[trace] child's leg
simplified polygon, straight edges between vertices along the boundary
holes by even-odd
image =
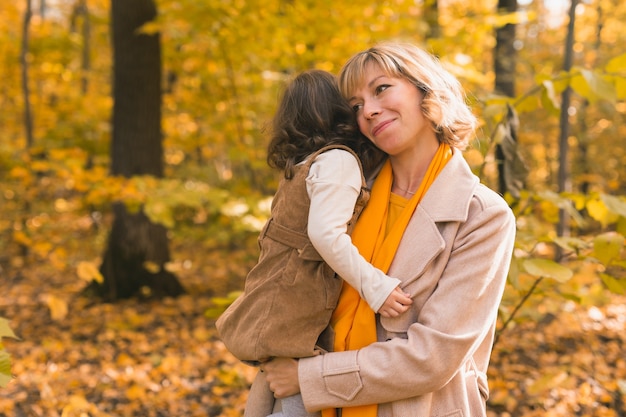
[[[281,399],[281,412],[272,414],[267,417],[322,417],[320,412],[311,413],[307,412],[304,406],[301,395],[298,394],[296,395]]]
[[[270,389],[265,377],[266,374],[262,372],[257,372],[257,376],[253,382],[249,392],[244,413],[244,417],[263,416],[271,414],[276,402],[273,393]]]

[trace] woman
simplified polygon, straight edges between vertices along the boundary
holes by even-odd
[[[246,278],[244,292],[217,320],[216,327],[227,348],[239,359],[252,364],[259,364],[277,356],[305,357],[316,355],[319,351],[332,349],[325,332],[341,291],[343,279],[356,289],[371,309],[386,317],[396,316],[407,311],[412,300],[399,289],[399,280],[385,275],[366,261],[352,244],[349,233],[369,197],[361,165],[366,169],[379,164],[383,154],[371,144],[361,139],[350,107],[340,93],[335,75],[321,70],[310,70],[298,74],[285,88],[272,123],[272,132],[267,159],[270,166],[280,169],[283,177],[273,199],[270,217],[259,237],[260,257]],[[281,413],[273,413],[270,417],[311,417],[319,415],[306,413],[300,397],[296,395],[281,399]]]
[[[356,225],[352,238],[364,257],[389,275],[401,279],[403,289],[414,300],[408,311],[395,318],[376,317],[346,284],[331,322],[336,332],[335,352],[298,361],[286,358],[276,359],[262,366],[269,387],[277,398],[300,392],[307,410],[323,410],[323,416],[367,417],[485,416],[488,393],[486,374],[493,342],[498,307],[504,288],[514,241],[515,221],[513,214],[501,197],[478,182],[461,154],[475,130],[476,120],[466,104],[460,83],[442,67],[433,56],[412,45],[387,42],[357,54],[346,63],[340,74],[340,88],[354,109],[361,133],[390,156],[373,182],[370,200]],[[253,416],[258,391],[253,388],[249,397],[247,414]]]

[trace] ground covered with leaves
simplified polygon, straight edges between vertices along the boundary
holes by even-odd
[[[215,335],[212,319],[204,313],[213,307],[213,297],[226,288],[215,288],[216,275],[232,273],[219,268],[224,262],[216,257],[215,262],[202,261],[209,267],[200,272],[190,263],[178,273],[190,294],[176,299],[145,301],[131,300],[109,305],[80,295],[84,282],[41,265],[7,266],[1,270],[0,316],[8,318],[19,340],[2,339],[6,349],[11,353],[14,378],[6,388],[0,388],[0,416],[91,417],[114,416],[242,416],[248,387],[254,375],[254,369],[241,364],[228,353]],[[507,330],[497,343],[489,375],[491,388],[489,416],[626,416],[626,299],[615,296],[615,301],[601,307],[583,307],[565,303],[557,314],[549,314],[539,321],[530,321]],[[243,268],[246,262],[232,264]]]
[[[583,307],[567,302],[558,314],[549,314],[538,322],[527,322],[510,331],[506,331],[498,341],[492,359],[489,375],[491,394],[490,403],[490,416],[558,417],[577,416],[619,417],[626,416],[626,298],[614,296],[612,302],[601,307]]]

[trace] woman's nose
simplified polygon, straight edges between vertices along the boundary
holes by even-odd
[[[378,107],[374,103],[370,103],[368,104],[364,104],[363,113],[364,114],[366,118],[370,119],[375,116],[379,114],[380,111]]]

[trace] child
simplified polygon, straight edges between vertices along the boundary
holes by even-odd
[[[244,292],[217,321],[217,328],[228,349],[241,360],[256,364],[278,357],[305,357],[318,354],[332,348],[332,330],[327,325],[337,303],[343,280],[356,289],[373,310],[386,317],[394,317],[406,311],[412,300],[399,287],[399,280],[387,276],[367,262],[352,244],[349,234],[369,196],[361,166],[368,170],[379,164],[384,156],[367,140],[359,135],[353,112],[340,93],[334,75],[320,70],[310,70],[300,74],[287,86],[273,121],[273,129],[267,159],[270,166],[281,169],[284,174],[272,203],[271,215],[259,237],[260,255],[259,261],[246,278]],[[297,395],[282,400],[280,413],[271,415],[290,417],[318,415],[305,412],[301,397]]]

